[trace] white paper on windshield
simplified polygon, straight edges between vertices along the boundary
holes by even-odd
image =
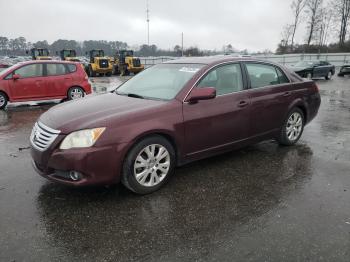
[[[178,71],[183,72],[191,73],[195,73],[200,70],[199,69],[199,68],[184,67],[183,67]]]

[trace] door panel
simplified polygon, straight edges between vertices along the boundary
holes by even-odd
[[[70,74],[67,74],[66,67],[62,64],[57,63],[49,64],[49,62],[46,66],[47,78],[47,85],[46,92],[48,97],[58,97],[65,96],[67,95],[67,91],[69,87],[68,85],[72,83],[72,78]]]
[[[15,80],[9,80],[10,82],[9,83],[11,94],[14,100],[28,99],[35,98],[39,98],[45,96],[45,79],[42,77],[35,77],[31,78],[23,78]]]
[[[222,146],[244,139],[248,137],[250,114],[250,107],[248,94],[247,91],[233,94],[216,97],[215,99],[203,101],[194,104],[186,103],[183,105],[184,125],[185,123],[186,154],[190,154]]]
[[[196,88],[209,87],[215,88],[217,96],[215,99],[198,101],[197,103],[184,103],[183,108],[184,122],[185,126],[186,152],[189,155],[222,147],[247,138],[250,118],[249,117],[250,103],[247,91],[244,88],[241,65],[237,63],[232,63],[219,66],[208,72],[199,82]]]
[[[10,91],[12,96],[14,100],[29,99],[33,99],[43,97],[45,96],[45,79],[43,76],[43,64],[37,63],[25,65],[17,69],[13,74],[19,75],[20,78],[15,80],[9,80]]]
[[[251,136],[261,135],[268,132],[278,129],[281,127],[289,105],[293,100],[295,95],[289,83],[283,85],[279,85],[267,87],[253,89],[249,91],[249,95],[251,100],[251,125],[250,132]]]
[[[249,97],[251,101],[251,127],[249,130],[251,136],[255,136],[262,135],[280,128],[281,127],[288,109],[289,104],[293,101],[295,95],[292,89],[288,79],[281,70],[273,65],[260,63],[245,63],[250,82]]]

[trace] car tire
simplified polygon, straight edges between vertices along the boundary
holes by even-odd
[[[0,111],[1,109],[5,109],[5,106],[6,108],[8,102],[8,98],[6,94],[2,92],[0,92]]]
[[[338,76],[340,77],[344,77],[344,74],[339,73]]]
[[[80,87],[71,87],[68,91],[68,95],[67,99],[69,100],[73,100],[77,99],[82,98],[86,95],[85,94],[84,90]]]
[[[279,138],[278,136],[277,140],[280,145],[289,146],[296,144],[300,138],[303,132],[305,123],[305,117],[303,111],[298,108],[293,108],[288,114],[279,133]]]
[[[107,72],[106,75],[107,77],[111,77],[112,76],[112,72]]]
[[[328,76],[325,76],[326,81],[327,80],[331,80],[332,76],[333,76],[332,71],[329,71],[327,75]]]
[[[176,158],[174,148],[168,140],[161,136],[155,135],[146,138],[134,145],[127,155],[123,164],[122,177],[121,182],[130,190],[137,194],[143,195],[155,192],[163,186],[169,179],[174,171]]]

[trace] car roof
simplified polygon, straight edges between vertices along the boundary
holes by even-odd
[[[189,57],[179,58],[174,60],[170,60],[163,63],[168,64],[196,64],[211,65],[209,66],[220,64],[220,63],[233,62],[243,61],[252,62],[266,63],[268,64],[282,66],[273,62],[259,59],[251,57],[233,56],[221,55],[223,56],[218,56],[198,57]]]
[[[42,63],[59,63],[68,64],[77,63],[72,61],[55,60],[30,60],[28,61],[19,62],[16,64],[21,65],[31,64]]]

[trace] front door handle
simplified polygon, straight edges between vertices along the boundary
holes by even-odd
[[[242,107],[240,108],[245,107],[248,105],[248,102],[244,100],[243,100],[239,102],[238,107]]]
[[[283,96],[286,97],[290,96],[292,93],[293,92],[288,91],[284,93]]]

